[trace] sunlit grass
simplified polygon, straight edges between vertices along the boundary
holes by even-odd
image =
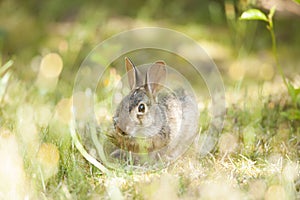
[[[25,99],[21,102],[11,102],[5,101],[1,116],[8,116],[0,135],[1,140],[0,151],[1,159],[7,163],[0,168],[1,177],[8,183],[0,186],[1,196],[19,198],[28,197],[36,199],[45,198],[63,199],[78,198],[119,198],[156,199],[162,197],[176,199],[191,199],[195,198],[206,199],[239,199],[243,198],[256,199],[283,199],[281,198],[292,199],[299,195],[299,149],[299,136],[295,127],[281,115],[278,109],[283,109],[287,102],[277,101],[275,97],[269,100],[264,96],[250,97],[255,102],[249,103],[242,101],[248,96],[242,96],[227,105],[228,112],[224,128],[217,146],[217,151],[202,158],[197,156],[197,147],[193,146],[186,154],[166,169],[150,173],[129,173],[112,171],[108,174],[101,172],[85,160],[75,147],[71,139],[68,127],[71,102],[70,98],[62,98],[55,103],[40,95],[39,89],[26,91],[25,94],[36,98]],[[11,95],[20,92],[24,87],[30,87],[24,83],[17,84],[18,79],[13,79],[13,84],[8,89],[5,99],[12,99]],[[235,89],[227,90],[227,98],[234,97]],[[106,117],[99,112],[99,120]],[[15,196],[10,196],[12,192],[8,191],[13,191]],[[107,112],[100,109],[100,112]]]
[[[215,149],[204,157],[199,154],[199,148],[194,144],[183,156],[166,168],[153,172],[139,173],[133,170],[127,172],[120,170],[101,171],[83,158],[72,140],[69,127],[71,116],[73,77],[75,73],[74,60],[78,56],[79,60],[89,47],[84,46],[83,41],[88,40],[92,43],[96,43],[120,31],[137,26],[147,26],[153,22],[116,17],[108,19],[99,29],[97,33],[93,32],[98,23],[96,18],[87,25],[85,21],[91,20],[91,13],[86,11],[81,14],[82,19],[77,22],[52,23],[49,27],[52,31],[43,42],[39,55],[31,55],[28,63],[17,62],[12,66],[12,61],[6,62],[11,66],[0,72],[0,126],[0,199],[148,199],[295,199],[300,198],[300,135],[299,120],[290,120],[292,113],[287,113],[291,105],[282,81],[278,78],[267,53],[263,61],[259,60],[256,54],[237,60],[232,57],[230,47],[210,41],[214,31],[198,24],[170,25],[179,30],[185,29],[187,34],[194,37],[207,48],[212,57],[221,63],[222,74],[226,80],[226,92],[227,112],[223,130]],[[108,75],[99,85],[95,102],[96,119],[99,123],[103,121],[110,122],[112,114],[109,108],[111,99],[108,100],[121,77],[114,67],[107,71]],[[208,112],[209,102],[198,102],[201,110],[201,133],[208,129],[209,121],[211,117]],[[85,93],[75,93],[81,97],[79,115],[83,117],[87,114]],[[122,98],[123,93],[116,93],[112,100],[116,106]],[[104,123],[103,132],[108,131],[112,123]],[[295,85],[299,84],[299,75],[294,78]],[[98,12],[99,17],[106,14]],[[30,81],[25,77],[33,77]],[[17,56],[27,56],[21,53]]]

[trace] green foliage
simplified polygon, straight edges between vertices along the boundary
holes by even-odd
[[[297,109],[299,102],[300,88],[296,88],[290,81],[288,81],[284,73],[281,65],[280,65],[278,56],[276,40],[274,29],[273,19],[275,12],[276,8],[274,5],[270,10],[268,16],[267,16],[261,11],[257,9],[250,9],[242,13],[240,20],[258,20],[263,21],[267,23],[267,29],[269,30],[272,41],[272,45],[273,55],[275,59],[277,68],[280,74],[288,92],[290,96],[295,109]],[[300,117],[296,115],[297,119],[300,119]]]
[[[299,103],[300,93],[300,88],[296,88],[291,82],[287,82],[287,84],[288,92],[292,100],[292,103],[293,101],[295,107],[297,108],[297,104]],[[297,119],[300,119],[300,115],[299,118]]]
[[[250,9],[242,13],[241,17],[239,18],[242,20],[260,20],[268,22],[268,19],[266,15],[261,11],[257,9]]]
[[[290,120],[299,120],[300,118],[300,111],[295,109],[290,109],[292,110],[288,110],[284,112],[282,112],[282,116],[283,116]]]
[[[295,2],[299,4],[300,4],[300,0],[292,0]]]

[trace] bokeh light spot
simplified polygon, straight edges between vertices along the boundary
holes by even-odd
[[[63,67],[63,63],[62,59],[59,54],[54,53],[50,53],[48,54],[42,58],[41,64],[40,71],[43,75],[45,77],[50,78],[54,78],[59,76],[61,72]]]

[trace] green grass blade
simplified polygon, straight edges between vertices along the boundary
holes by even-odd
[[[1,68],[0,66],[0,76],[2,76],[13,64],[14,63],[13,60],[9,60],[9,61],[5,63]]]
[[[96,167],[100,170],[107,175],[110,174],[110,171],[104,166],[94,158],[90,155],[86,151],[82,145],[79,141],[75,128],[74,122],[71,122],[69,126],[70,126],[70,130],[73,141],[74,141],[75,145],[79,151],[84,157],[86,159]]]
[[[7,73],[3,75],[5,76],[1,77],[0,82],[0,100],[1,102],[6,92],[6,90],[11,74],[10,72]]]

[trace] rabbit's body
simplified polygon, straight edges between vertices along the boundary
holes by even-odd
[[[126,66],[128,73],[128,79],[132,90],[121,102],[116,111],[114,118],[114,122],[115,132],[112,137],[115,144],[122,149],[134,152],[151,152],[171,147],[175,148],[178,144],[195,135],[198,128],[198,111],[196,101],[184,89],[180,88],[172,91],[162,86],[163,82],[166,77],[166,68],[164,62],[157,62],[149,68],[144,82],[141,74],[131,61],[127,59]]]

